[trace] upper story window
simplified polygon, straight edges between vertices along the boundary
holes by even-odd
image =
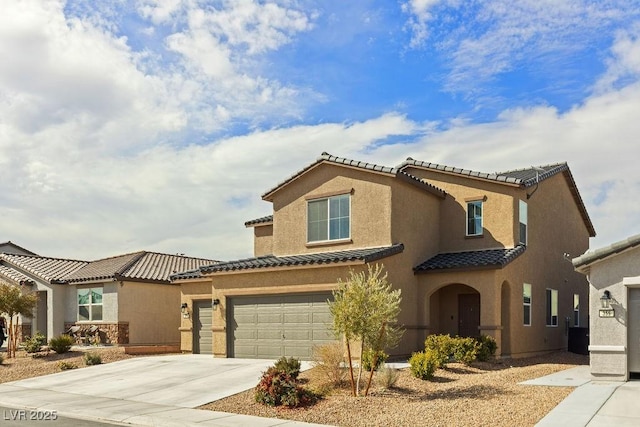
[[[467,217],[466,236],[479,236],[483,234],[483,221],[482,217],[483,205],[483,200],[478,200],[476,201],[471,201],[467,202]]]
[[[546,326],[558,326],[558,291],[553,289],[546,289]]]
[[[346,239],[350,238],[350,194],[346,194],[308,201],[308,212],[307,216],[308,224],[308,242],[316,242]]]
[[[519,243],[527,245],[528,238],[527,234],[528,230],[528,207],[526,202],[520,200],[519,203]]]
[[[102,288],[82,288],[77,290],[78,314],[78,321],[97,321],[102,320],[103,308],[102,302],[103,290]]]

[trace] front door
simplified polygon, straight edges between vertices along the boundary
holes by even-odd
[[[629,288],[628,321],[628,370],[632,373],[640,373],[640,288]]]
[[[479,337],[480,315],[480,294],[477,293],[473,294],[458,294],[458,314],[459,318],[458,335],[462,337]]]

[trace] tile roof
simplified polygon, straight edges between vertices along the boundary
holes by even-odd
[[[12,246],[17,249],[29,255],[37,255],[37,254],[22,247],[10,241],[5,241],[7,242],[0,242],[0,247],[5,246]],[[5,253],[12,253],[14,252],[9,252],[5,251]]]
[[[273,193],[280,189],[315,167],[322,163],[328,163],[355,168],[368,171],[386,174],[398,177],[438,196],[444,198],[447,194],[442,190],[414,176],[396,168],[384,166],[333,156],[324,151],[318,159],[292,175],[262,195],[263,200],[271,200]]]
[[[43,257],[32,255],[27,255],[9,254],[5,253],[0,255],[0,261],[7,264],[11,268],[20,270],[32,274],[49,283],[62,283],[65,277],[88,264],[86,261],[73,260]]]
[[[414,268],[415,273],[439,272],[452,269],[459,270],[492,269],[502,268],[524,253],[527,248],[523,245],[519,245],[513,248],[503,248],[438,254],[424,262]]]
[[[173,280],[200,278],[203,274],[232,271],[258,269],[276,267],[292,267],[306,265],[330,264],[353,261],[361,261],[365,263],[372,262],[401,252],[405,249],[403,244],[395,244],[391,246],[330,252],[315,253],[285,256],[278,256],[270,255],[225,262],[202,267],[199,269],[170,276]]]
[[[70,283],[76,283],[103,280],[120,280],[160,282],[169,283],[169,278],[172,274],[198,268],[204,265],[210,265],[216,262],[215,260],[195,258],[177,255],[141,251],[94,261],[65,278]]]
[[[580,271],[585,269],[596,261],[599,261],[614,255],[636,247],[640,245],[640,234],[638,234],[628,238],[601,248],[595,250],[591,250],[580,256],[571,260],[575,268]]]
[[[591,237],[595,236],[596,232],[587,211],[572,174],[566,162],[501,172],[489,173],[485,173],[416,160],[409,158],[397,168],[402,170],[408,167],[415,167],[455,174],[497,182],[515,185],[525,188],[529,188],[559,173],[563,173],[578,209]]]
[[[259,218],[247,221],[244,223],[245,227],[249,227],[257,225],[261,225],[271,223],[273,222],[273,215],[268,215]]]
[[[32,278],[13,268],[12,267],[0,264],[0,282],[3,278],[15,283],[18,284],[22,282],[31,282]]]

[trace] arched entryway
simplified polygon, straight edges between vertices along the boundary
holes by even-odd
[[[463,284],[450,284],[439,289],[432,294],[429,299],[430,325],[430,333],[441,334],[476,337],[480,336],[480,320],[481,300],[480,293],[473,288]]]

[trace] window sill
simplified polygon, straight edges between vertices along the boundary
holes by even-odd
[[[483,238],[484,236],[483,234],[479,234],[477,235],[465,235],[465,239],[476,239]]]
[[[306,247],[310,248],[313,247],[318,247],[336,245],[350,244],[353,243],[352,239],[348,238],[350,239],[343,239],[331,240],[315,242],[310,242],[306,243]]]

